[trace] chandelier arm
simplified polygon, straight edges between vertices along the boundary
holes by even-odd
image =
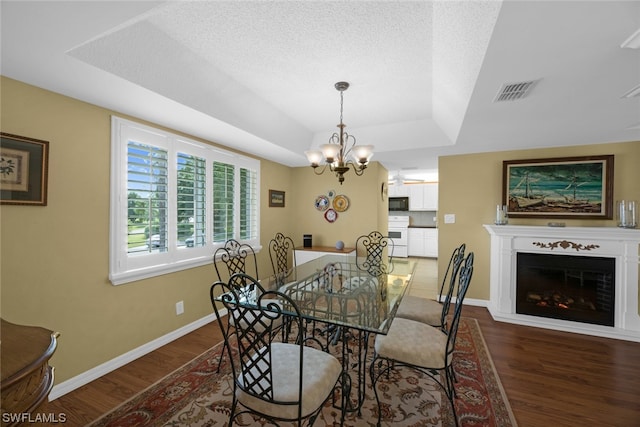
[[[328,164],[326,162],[322,167],[316,166],[313,167],[313,170],[316,175],[322,175],[325,171],[327,167]]]
[[[330,137],[328,142],[332,144],[340,145],[340,135],[336,132]]]
[[[366,164],[356,164],[354,161],[350,160],[346,162],[346,165],[353,167],[354,173],[358,176],[362,176],[364,172],[364,169],[366,169]]]
[[[346,132],[344,132],[344,140],[343,151],[344,149],[343,158],[345,158],[346,159],[351,152],[353,148],[356,144],[356,138],[352,135],[351,135]],[[350,146],[349,144],[350,141]]]

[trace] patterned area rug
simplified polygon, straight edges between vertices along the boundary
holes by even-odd
[[[220,374],[216,373],[222,344],[219,344],[201,355],[91,424],[92,427],[151,426],[227,426],[233,385],[228,363],[224,362]],[[460,425],[467,427],[486,426],[515,427],[516,423],[476,320],[462,317],[459,329],[454,364],[458,381],[456,385],[457,395],[456,408]],[[399,369],[392,372],[388,379],[384,375],[377,384],[383,418],[383,426],[449,426],[454,424],[449,403],[432,380],[409,369]],[[362,416],[358,417],[355,413],[347,416],[345,427],[376,426],[378,409],[373,392],[367,379],[366,398],[362,408]],[[320,426],[339,426],[340,412],[328,402],[315,425]],[[251,426],[265,424],[248,416],[243,416],[236,425]],[[369,341],[372,348],[374,339]]]

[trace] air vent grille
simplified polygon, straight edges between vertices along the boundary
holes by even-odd
[[[531,90],[537,81],[538,80],[530,81],[504,84],[501,88],[493,102],[512,101],[516,100],[521,99],[528,95]]]

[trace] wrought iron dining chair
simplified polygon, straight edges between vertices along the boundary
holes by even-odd
[[[455,379],[452,362],[455,349],[456,338],[462,310],[463,301],[469,286],[473,271],[474,254],[472,252],[467,255],[459,272],[458,281],[458,291],[451,320],[448,324],[446,333],[439,328],[433,327],[424,323],[398,317],[394,318],[387,335],[376,335],[374,347],[374,356],[370,366],[370,373],[372,385],[378,406],[378,426],[381,426],[381,413],[385,411],[381,408],[376,383],[381,376],[394,369],[407,368],[419,371],[433,379],[443,391],[451,406],[456,427],[458,423],[454,400],[456,396],[455,385]]]
[[[214,253],[213,262],[219,280],[224,280],[231,277],[234,273],[243,273],[248,274],[252,277],[259,278],[258,271],[257,261],[255,252],[251,246],[247,244],[241,243],[234,239],[228,239],[223,246],[217,249]]]
[[[393,240],[377,231],[373,231],[366,235],[359,236],[356,242],[356,263],[359,268],[368,272],[375,277],[380,277],[381,275],[390,273],[393,268],[392,257],[393,259],[394,244]],[[383,259],[386,253],[387,259]]]
[[[458,273],[463,260],[464,260],[466,245],[463,243],[453,251],[451,256],[441,284],[437,300],[414,296],[409,295],[405,295],[401,301],[397,311],[396,316],[417,321],[446,330],[446,323]]]
[[[225,244],[214,252],[213,260],[218,280],[222,281],[226,279],[230,280],[233,275],[239,273],[252,274],[256,275],[246,277],[254,277],[258,280],[258,267],[255,252],[251,246],[247,244],[241,243],[234,239],[228,239]],[[249,284],[237,282],[241,279],[237,277],[233,279],[235,283],[229,282],[234,288],[239,289],[245,288]],[[220,355],[218,367],[218,373],[222,364],[225,352],[224,348]],[[233,327],[233,319],[228,318],[229,326]],[[246,270],[249,266],[249,271]]]
[[[309,425],[313,425],[325,403],[345,382],[342,366],[338,359],[326,352],[307,345],[312,338],[305,337],[305,324],[296,303],[286,295],[278,291],[265,291],[257,280],[250,284],[253,300],[247,305],[246,295],[239,294],[238,290],[219,280],[211,286],[210,297],[225,341],[234,381],[229,427],[237,420],[243,426],[253,419],[237,419],[245,414],[259,417],[277,425],[277,421],[293,421],[301,426],[304,419]],[[287,343],[274,340],[275,330],[286,316],[292,325],[293,340]],[[230,329],[220,308],[226,309],[234,324],[243,326]],[[247,276],[233,275],[237,283],[251,278]],[[344,390],[340,390],[339,395],[345,395]],[[343,409],[341,421],[345,421]]]
[[[269,253],[275,279],[280,285],[284,285],[292,281],[296,280],[295,271],[296,263],[295,250],[295,246],[293,241],[290,237],[286,236],[282,233],[278,232],[269,243]]]

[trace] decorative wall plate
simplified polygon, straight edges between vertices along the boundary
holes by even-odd
[[[336,191],[334,190],[330,190],[328,193],[328,197],[331,199],[335,197],[336,195]]]
[[[343,212],[347,210],[349,206],[349,199],[344,195],[337,195],[333,201],[333,208],[338,212]]]
[[[337,220],[338,214],[335,210],[330,208],[330,209],[327,210],[324,215],[326,220],[331,223],[335,222]]]
[[[315,208],[320,211],[326,211],[330,204],[329,200],[326,196],[322,195],[316,198],[315,203]]]

